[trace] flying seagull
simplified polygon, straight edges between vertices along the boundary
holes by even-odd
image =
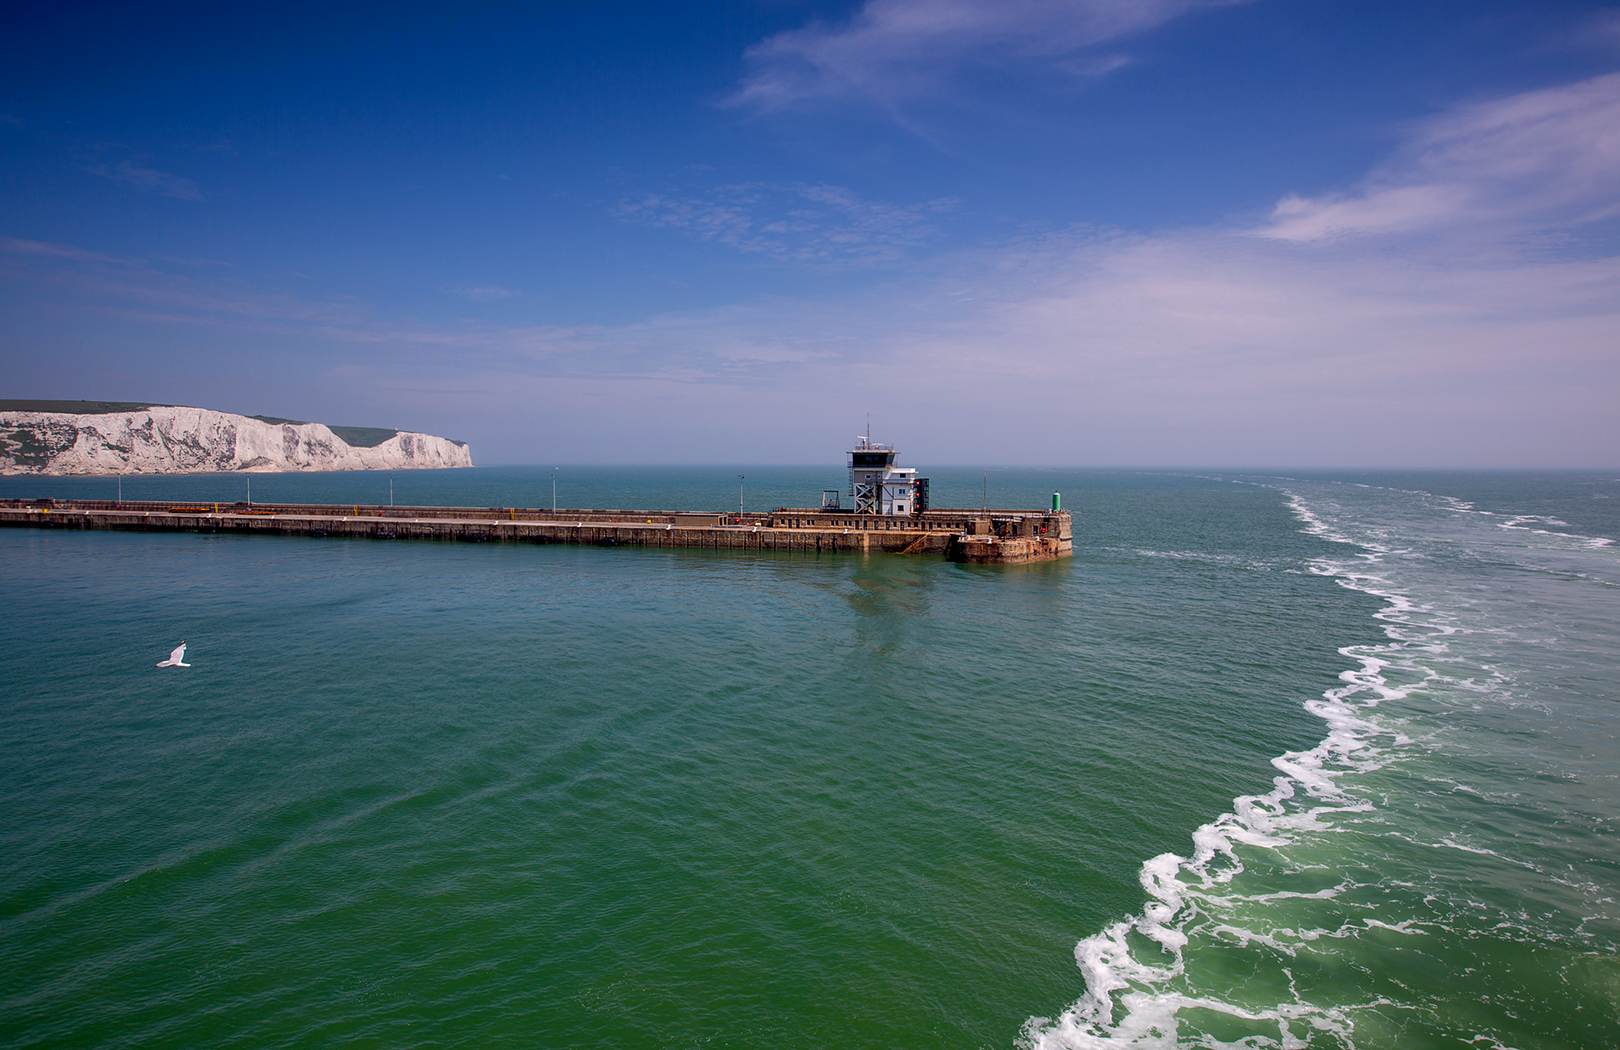
[[[187,643],[183,642],[171,652],[168,659],[155,665],[157,667],[190,667],[190,664],[183,662],[184,657],[187,647]]]

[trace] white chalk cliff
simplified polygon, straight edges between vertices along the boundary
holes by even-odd
[[[80,475],[130,473],[160,474],[229,471],[276,472],[445,468],[473,466],[467,445],[422,433],[396,432],[368,448],[350,445],[322,423],[270,423],[255,418],[197,408],[155,406],[137,410],[99,414],[0,410],[0,474]],[[380,438],[388,431],[372,431],[367,437]]]

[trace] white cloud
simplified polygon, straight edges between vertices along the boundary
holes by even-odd
[[[937,219],[960,204],[950,197],[905,206],[863,199],[845,188],[825,185],[753,183],[719,187],[702,197],[649,194],[621,201],[614,212],[622,221],[678,229],[737,249],[787,261],[814,263],[869,263],[894,261],[939,233]]]
[[[1376,170],[1354,191],[1314,198],[1288,197],[1279,202],[1261,236],[1306,242],[1336,235],[1401,233],[1461,223],[1579,224],[1620,214],[1620,74],[1611,74],[1579,83],[1525,93],[1505,99],[1469,106],[1423,125],[1392,161]]]
[[[187,200],[198,201],[204,200],[202,193],[193,181],[180,176],[143,167],[128,161],[123,161],[114,166],[103,164],[94,166],[89,169],[92,173],[130,187],[138,191]]]
[[[494,302],[514,297],[520,294],[512,290],[498,286],[488,285],[453,289],[452,293],[474,302]]]
[[[820,22],[770,37],[746,51],[750,71],[733,99],[734,103],[777,109],[810,99],[866,97],[886,104],[934,91],[943,80],[969,66],[1037,61],[1074,75],[1097,76],[1115,69],[1126,60],[1118,55],[1084,54],[1087,50],[1158,25],[1191,10],[1220,6],[1245,0],[870,0],[848,24],[834,27]]]
[[[117,257],[87,250],[75,246],[6,237],[0,237],[0,251],[22,256],[33,256],[114,263],[124,263],[129,261]]]

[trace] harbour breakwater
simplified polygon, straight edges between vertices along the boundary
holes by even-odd
[[[1001,564],[1050,560],[1072,555],[1072,518],[1066,511],[937,509],[906,516],[859,514],[802,508],[779,508],[768,513],[746,514],[619,510],[549,510],[529,508],[403,507],[360,505],[138,502],[0,499],[0,525],[30,527],[486,542],[516,542],[825,553],[885,552],[934,555],[962,562]]]

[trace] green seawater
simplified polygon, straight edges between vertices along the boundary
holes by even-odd
[[[1041,506],[1056,489],[1077,518],[1074,559],[993,569],[904,558],[0,529],[0,1044],[9,1047],[373,1046],[586,1047],[1619,1046],[1616,645],[1614,479],[1259,477],[1005,470],[934,472],[936,503]],[[714,508],[742,494],[754,507],[811,501],[838,471],[590,471],[563,505]],[[551,471],[507,469],[396,476],[399,502],[547,506]],[[255,500],[385,500],[376,474],[254,477]],[[125,479],[124,498],[204,499],[242,477]],[[94,495],[112,479],[10,479],[0,494]],[[183,639],[192,668],[153,668]]]

